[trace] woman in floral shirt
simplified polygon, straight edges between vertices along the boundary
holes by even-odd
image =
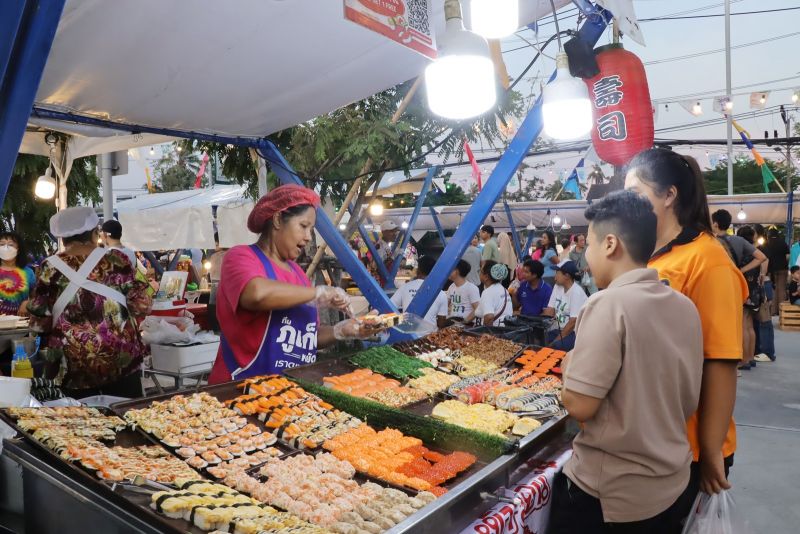
[[[136,280],[134,269],[121,251],[98,249],[98,217],[91,208],[81,207],[64,210],[50,218],[51,234],[63,238],[65,251],[49,259],[42,265],[28,305],[32,328],[48,335],[49,360],[66,363],[66,371],[62,385],[70,396],[77,398],[101,394],[129,397],[142,396],[140,369],[145,350],[137,328],[136,319],[147,314],[151,303],[146,283]],[[84,264],[95,265],[87,275],[79,271]]]

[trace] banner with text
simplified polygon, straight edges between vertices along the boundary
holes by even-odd
[[[437,53],[432,22],[431,0],[344,0],[345,18],[383,35],[411,49],[432,59],[436,57]]]

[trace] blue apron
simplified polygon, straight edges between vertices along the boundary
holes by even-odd
[[[237,359],[223,332],[220,343],[223,360],[232,380],[237,380],[265,374],[281,374],[285,369],[316,362],[317,349],[317,327],[318,309],[308,303],[288,309],[271,311],[264,337],[257,353],[250,361],[242,366]],[[278,281],[272,264],[258,246],[251,244],[251,248],[263,265],[267,279]],[[292,269],[304,280],[303,273],[295,263],[289,263]],[[306,286],[310,288],[310,282],[305,282]]]

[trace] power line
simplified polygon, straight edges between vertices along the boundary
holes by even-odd
[[[723,14],[708,14],[704,15],[680,16],[667,16],[652,18],[639,19],[638,22],[647,22],[673,20],[696,19],[719,17],[726,16]],[[781,8],[765,10],[731,13],[730,16],[761,14],[779,12],[798,10],[800,6],[797,7]]]
[[[646,65],[653,65],[666,63],[681,60],[694,58],[712,54],[725,52],[725,48],[720,48],[686,55],[649,61],[644,63]],[[777,36],[748,43],[731,46],[731,49],[738,49],[742,48],[766,43],[795,36],[800,35],[800,32],[793,32],[791,33]]]
[[[717,94],[724,93],[726,89],[719,89],[668,97],[652,99],[653,104],[674,102],[704,96],[709,96]],[[800,76],[796,75],[773,80],[759,82],[732,87],[732,90],[735,90],[767,85],[792,80],[797,80]],[[794,87],[786,87],[788,88],[769,89],[775,91],[787,89],[791,89]]]

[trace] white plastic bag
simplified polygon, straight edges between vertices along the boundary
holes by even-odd
[[[142,340],[146,345],[155,344],[184,343],[193,342],[197,333],[201,329],[191,318],[185,317],[170,317],[148,316],[142,323],[140,327],[142,331]]]
[[[741,511],[737,508],[734,500],[729,490],[724,490],[718,494],[710,495],[700,491],[695,500],[682,534],[752,534],[751,530]]]

